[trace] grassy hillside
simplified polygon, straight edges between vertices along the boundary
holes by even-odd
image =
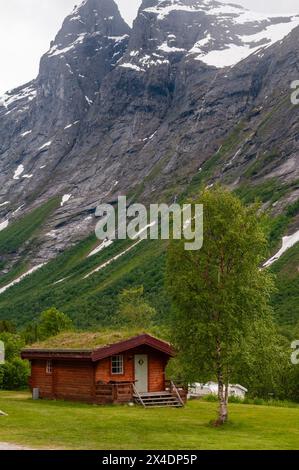
[[[13,319],[20,327],[38,316],[42,310],[54,305],[72,317],[77,327],[110,326],[115,320],[115,314],[117,306],[117,294],[125,287],[144,284],[146,297],[157,309],[159,314],[156,320],[160,322],[166,314],[168,305],[164,290],[164,284],[165,242],[157,241],[144,241],[97,273],[85,279],[83,278],[96,268],[124,251],[134,244],[130,241],[118,241],[94,256],[86,257],[98,242],[93,236],[64,253],[41,269],[25,279],[19,284],[13,287],[0,296],[0,319]]]
[[[144,285],[146,298],[157,310],[156,324],[163,323],[169,311],[169,303],[164,284],[165,257],[167,242],[161,241],[143,241],[131,250],[88,278],[84,279],[87,274],[126,250],[134,244],[130,241],[117,241],[110,246],[92,257],[87,256],[99,242],[93,235],[68,250],[20,283],[0,295],[0,319],[12,319],[18,326],[22,326],[38,317],[41,312],[49,307],[54,306],[68,314],[79,328],[102,327],[112,326],[116,323],[117,295],[121,290],[130,286]],[[278,292],[272,297],[277,320],[281,324],[293,324],[299,321],[298,257],[299,247],[296,246],[282,257],[272,268],[277,277]],[[269,232],[271,252],[275,252],[279,246],[281,238],[298,213],[298,203],[289,206],[284,215],[270,220]],[[0,286],[5,284],[2,279]]]
[[[54,306],[71,316],[78,328],[112,326],[116,322],[117,296],[121,290],[130,286],[144,285],[146,298],[156,309],[158,313],[155,320],[157,324],[164,322],[169,310],[169,302],[164,286],[165,255],[167,243],[160,241],[143,241],[131,250],[108,265],[92,276],[85,278],[87,274],[126,250],[134,244],[130,241],[117,241],[93,257],[87,256],[99,242],[93,234],[76,246],[68,250],[36,272],[0,296],[0,319],[11,319],[20,327],[35,319],[45,309]],[[55,198],[0,233],[0,260],[4,261],[9,254],[25,245],[24,253],[20,262],[6,275],[0,278],[0,287],[5,285],[27,270],[26,253],[35,241],[35,237],[43,225],[47,217],[60,201]],[[298,265],[298,246],[286,255],[272,268],[277,277],[278,292],[272,297],[278,323],[294,323],[299,321],[299,297],[297,269]],[[244,123],[240,122],[223,143],[219,151],[202,166],[201,172],[196,174],[182,195],[181,200],[191,197],[209,182],[211,177],[230,159],[247,137],[248,131],[244,132]],[[282,197],[294,191],[298,186],[298,182],[282,185],[278,179],[274,178],[253,185],[250,179],[259,169],[260,162],[255,162],[242,179],[241,184],[235,192],[245,203],[251,203],[257,200],[269,204],[270,209]],[[277,251],[283,237],[299,214],[299,200],[287,207],[284,213],[275,218],[271,217],[268,224],[270,248],[269,256]]]
[[[299,449],[299,408],[282,408],[266,406],[243,405],[231,404],[230,409],[231,422],[223,428],[216,428],[208,423],[215,418],[217,404],[199,401],[191,401],[184,409],[167,408],[157,409],[144,409],[140,407],[118,406],[101,406],[97,407],[76,403],[49,401],[32,401],[27,393],[0,392],[0,409],[8,413],[8,417],[1,417],[0,441],[25,445],[32,448],[115,450],[153,449],[166,450],[170,449],[225,450],[231,449],[246,450],[276,450]]]
[[[10,225],[4,230],[0,232],[0,269],[4,269],[12,256],[14,256],[19,252],[21,256],[20,261],[13,265],[13,266],[9,273],[0,277],[0,287],[5,285],[27,270],[28,261],[27,256],[33,246],[35,245],[37,236],[50,215],[59,205],[60,197],[54,197],[47,202],[26,215]]]
[[[1,256],[15,252],[26,242],[32,238],[54,209],[58,207],[59,198],[53,198],[43,205],[37,208],[14,223],[15,224],[10,225],[4,230],[0,232],[0,250]]]
[[[299,322],[299,278],[298,274],[299,260],[299,243],[286,252],[284,256],[273,265],[272,271],[276,276],[277,291],[273,297],[273,303],[275,311],[275,315],[277,320],[280,324],[293,325]]]

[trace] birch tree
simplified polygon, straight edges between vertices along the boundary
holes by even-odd
[[[190,382],[216,380],[218,384],[219,411],[216,425],[222,425],[228,420],[228,385],[234,373],[242,345],[250,333],[252,325],[257,321],[271,321],[272,311],[268,304],[273,287],[272,277],[267,271],[259,268],[267,253],[267,240],[257,206],[245,207],[238,198],[220,186],[206,191],[194,202],[204,204],[204,238],[203,249],[196,251],[185,251],[184,242],[175,240],[170,243],[167,264],[167,282],[173,305],[173,314],[171,318],[172,335],[173,341],[178,351],[179,361],[183,366],[184,379]]]

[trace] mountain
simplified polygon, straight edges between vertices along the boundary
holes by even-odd
[[[251,54],[258,51],[263,47],[267,47],[281,39],[299,24],[299,16],[283,16],[279,15],[269,16],[253,13],[242,7],[213,0],[159,0],[144,0],[133,29],[130,41],[130,49],[126,55],[127,60],[123,60],[122,66],[129,67],[140,71],[164,63],[168,63],[186,57],[201,61],[208,65],[220,68],[234,65]]]
[[[36,80],[4,95],[0,109],[0,182],[1,186],[0,199],[1,218],[11,222],[17,217],[46,201],[54,195],[64,193],[69,175],[65,175],[65,162],[76,142],[81,128],[85,126],[86,117],[99,92],[104,77],[111,71],[126,48],[129,36],[130,29],[121,17],[117,5],[109,0],[89,0],[73,11],[65,20],[50,49],[41,59],[39,75]],[[58,211],[53,222],[49,224],[49,230],[64,217],[64,211]],[[89,177],[73,167],[72,171],[77,177],[77,184],[83,179]],[[52,236],[49,241],[44,244],[53,243]]]
[[[80,273],[89,274],[89,269],[122,253],[125,257],[115,263],[115,278],[123,279],[114,292],[127,282],[121,276],[124,261],[136,251],[135,269],[138,264],[147,282],[150,269],[136,247],[127,255],[127,247],[116,243],[86,258],[98,243],[91,236],[95,223],[94,212],[98,203],[115,201],[118,195],[126,194],[131,201],[148,202],[171,201],[183,195],[192,195],[201,186],[221,181],[248,202],[258,197],[272,216],[271,248],[277,252],[282,235],[298,233],[298,108],[290,102],[290,83],[298,77],[299,15],[265,15],[253,13],[239,6],[211,0],[144,0],[131,30],[123,20],[113,0],[86,0],[67,17],[49,50],[41,59],[39,76],[28,84],[6,93],[0,100],[0,250],[0,318],[13,309],[19,313],[26,296],[23,289],[45,272],[44,285],[48,293],[36,285],[26,301],[30,315],[48,302],[60,306],[63,292],[67,298],[73,293],[78,310],[79,294],[85,285],[85,303],[91,302],[97,320],[98,303],[91,301],[97,282],[108,283],[103,272],[84,281]],[[7,290],[9,284],[21,278],[22,284]],[[20,291],[17,307],[10,296]],[[68,261],[64,267],[59,264],[64,255]],[[25,281],[22,276],[27,273],[33,274]],[[156,266],[157,259],[153,257],[152,266]],[[31,273],[41,267],[41,272]]]

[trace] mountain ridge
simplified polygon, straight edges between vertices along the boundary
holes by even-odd
[[[146,202],[172,201],[184,193],[192,194],[201,186],[213,185],[218,180],[245,198],[251,198],[250,191],[262,197],[263,206],[274,217],[283,216],[288,207],[297,201],[299,193],[297,122],[298,108],[290,103],[290,83],[297,79],[299,35],[296,15],[257,19],[242,7],[222,4],[214,0],[147,0],[142,3],[132,29],[123,20],[113,0],[86,0],[69,15],[41,62],[38,79],[5,95],[0,104],[0,235],[52,199],[57,199],[42,221],[39,230],[13,252],[0,254],[2,277],[14,272],[16,277],[26,269],[42,265],[92,233],[95,225],[94,211],[98,203],[115,201],[118,195],[126,194],[131,201]],[[218,67],[210,63],[211,56],[230,56],[231,44],[243,51],[254,51],[230,66]],[[282,26],[293,30],[273,43],[273,36],[267,37],[269,31]],[[299,220],[296,214],[283,227],[286,232],[299,230]]]

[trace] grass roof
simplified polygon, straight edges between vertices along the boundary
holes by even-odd
[[[97,332],[73,332],[75,331],[64,332],[58,335],[32,345],[28,346],[28,349],[55,349],[59,350],[74,349],[94,349],[120,342],[145,333],[149,333],[139,329],[134,330],[104,330]]]

